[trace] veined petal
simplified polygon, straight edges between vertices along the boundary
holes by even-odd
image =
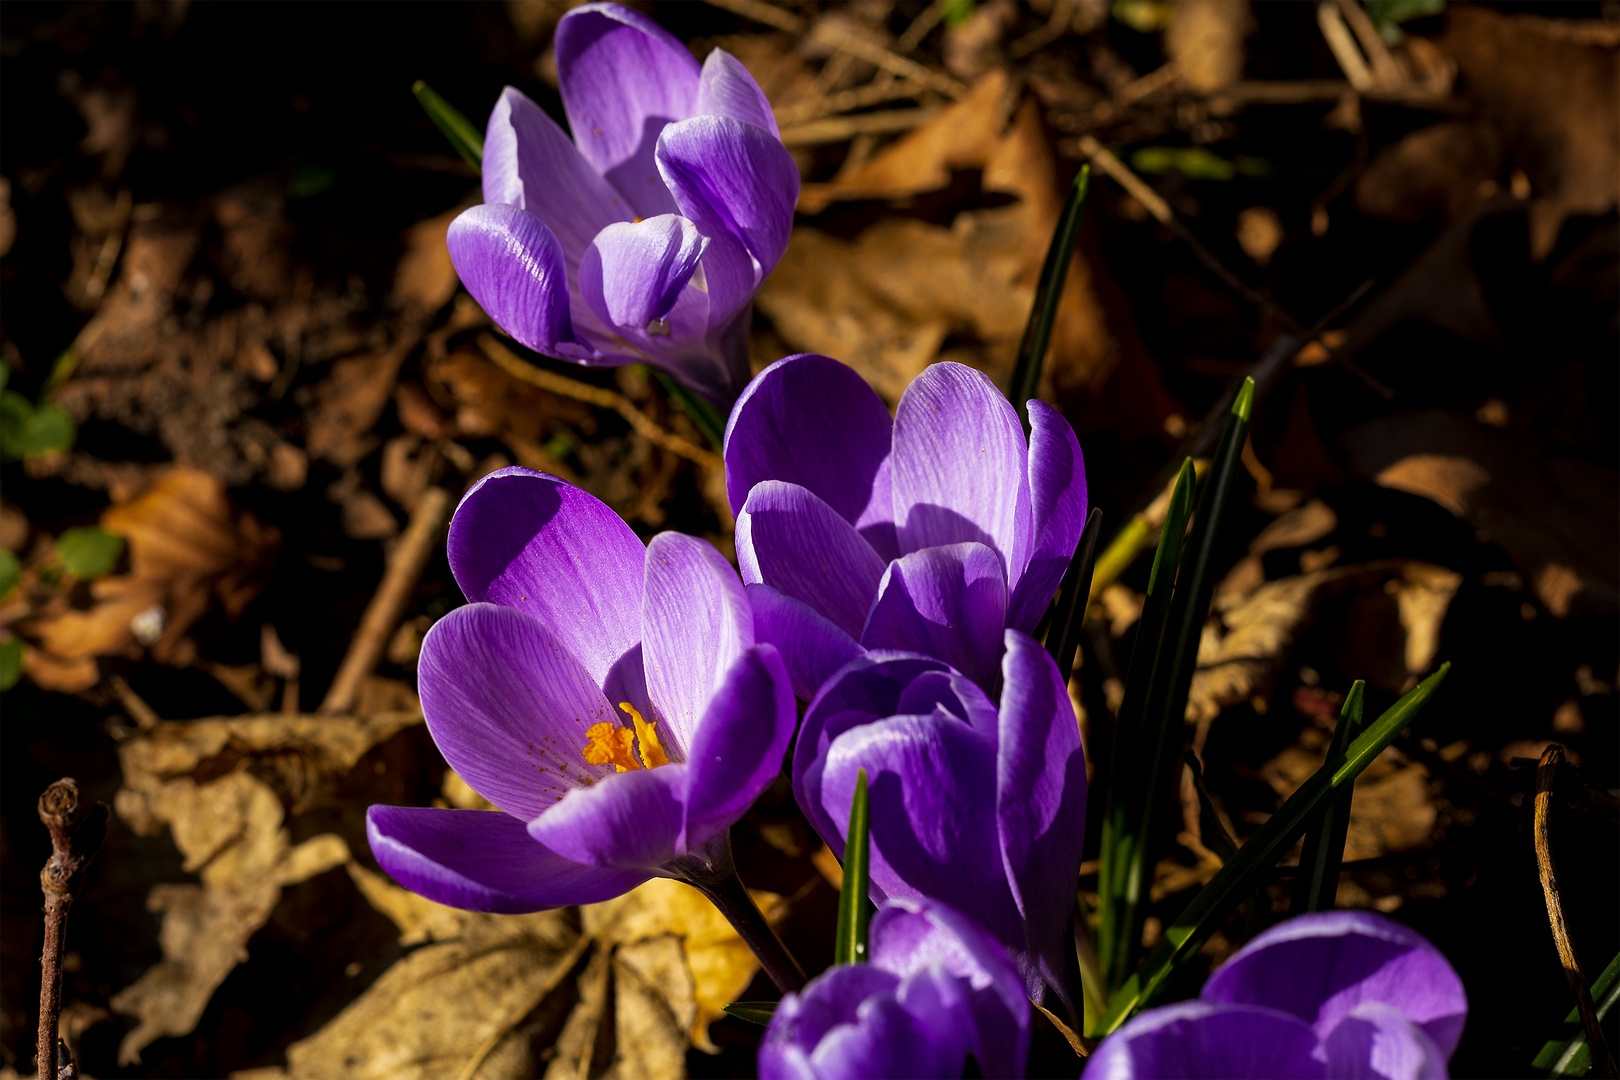
[[[995,743],[939,709],[931,716],[895,716],[849,729],[830,745],[821,779],[822,810],[830,816],[841,839],[845,836],[858,769],[866,769],[870,802],[870,880],[889,897],[931,897],[946,900],[980,923],[1013,952],[1024,954],[1023,924],[1009,890],[995,835]],[[1026,988],[1031,985],[1030,972],[1025,971]]]
[[[492,602],[533,614],[590,673],[599,686],[607,683],[609,673],[640,640],[644,546],[623,520],[595,497],[561,480],[525,468],[511,467],[494,472],[477,482],[462,499],[451,522],[447,546],[450,564],[459,587],[469,600]]]
[[[892,525],[892,505],[887,480],[893,422],[880,398],[854,370],[835,360],[815,354],[799,354],[774,362],[751,381],[733,408],[727,424],[724,447],[728,499],[734,514],[740,514],[752,488],[761,481],[776,480],[797,484],[816,494],[857,529],[882,522]],[[898,555],[867,536],[882,558],[889,559]]]
[[[470,294],[500,327],[525,346],[549,354],[561,352],[571,359],[584,352],[575,339],[570,313],[570,300],[563,251],[551,229],[534,215],[516,206],[485,203],[462,212],[450,225],[446,240],[454,267]]]
[[[929,547],[971,541],[988,545],[1001,557],[1009,590],[1015,588],[1029,555],[1031,527],[1026,444],[1018,417],[1004,395],[980,372],[960,364],[945,362],[933,364],[909,384],[899,403],[894,422],[893,496],[894,515],[902,551],[910,552]]]
[[[804,602],[851,636],[860,634],[884,573],[884,562],[845,518],[809,489],[784,481],[768,480],[755,485],[736,521],[736,542],[739,565],[745,584],[765,583],[785,595]]]
[[[1353,1009],[1323,1041],[1329,1076],[1335,1080],[1361,1080],[1372,1076],[1386,1080],[1447,1080],[1447,1058],[1422,1028],[1412,1023],[1396,1007],[1376,1002],[1364,1002]]]
[[[1070,926],[1084,838],[1087,784],[1084,752],[1078,725],[1062,676],[1047,651],[1026,634],[1006,630],[997,761],[997,815],[1001,851],[1013,894],[1023,918],[1028,951],[1049,985],[1062,997],[1067,983],[1066,953],[1073,948]]]
[[[998,739],[1000,722],[996,706],[989,701],[982,688],[962,674],[948,668],[920,673],[904,690],[892,711],[896,715],[928,715],[938,707],[968,723],[970,727],[993,740]]]
[[[367,836],[372,852],[383,869],[404,887],[433,901],[465,910],[514,914],[611,899],[639,885],[648,875],[637,871],[607,870],[573,863],[544,848],[528,835],[523,820],[498,812],[382,806],[374,804],[367,812]]]
[[[1027,632],[1033,631],[1062,581],[1084,528],[1088,507],[1083,457],[1074,432],[1062,415],[1046,403],[1032,399],[1028,404],[1031,427],[1028,458],[1028,480],[1031,498],[1032,544],[1028,563],[1018,578],[1010,608],[1008,626]]]
[[[665,319],[692,277],[708,243],[692,223],[676,215],[668,214],[633,222],[614,223],[605,228],[594,238],[581,263],[580,284],[582,295],[597,316],[612,326],[645,331],[652,322]]]
[[[742,583],[724,557],[705,540],[667,531],[653,538],[647,549],[645,563],[645,597],[642,610],[642,643],[648,690],[661,718],[667,721],[681,750],[692,747],[697,728],[711,699],[744,651],[754,644],[753,618]]]
[[[1462,982],[1444,956],[1422,936],[1391,919],[1368,911],[1332,911],[1298,916],[1260,933],[1226,962],[1207,981],[1201,995],[1204,1000],[1266,1006],[1297,1015],[1324,1038],[1362,1002],[1390,1004],[1429,1035],[1447,1060],[1455,1050],[1466,1020],[1467,1000]]]
[[[860,639],[867,649],[902,649],[939,657],[983,686],[994,685],[1006,612],[1006,588],[1000,556],[980,543],[958,543],[916,551],[892,562],[884,573]]]
[[[418,666],[419,689],[428,729],[443,756],[471,787],[507,813],[528,819],[576,788],[586,786],[612,773],[611,767],[587,764],[581,752],[589,741],[585,731],[598,722],[616,720],[616,716],[587,670],[567,652],[562,642],[534,617],[517,609],[477,602],[452,611],[432,626],[424,638]]]
[[[761,278],[776,265],[787,245],[799,189],[799,174],[790,154],[774,134],[750,123],[719,116],[699,116],[668,125],[658,138],[656,158],[658,169],[681,211],[707,235],[722,229],[737,238],[760,264]]]
[[[653,870],[680,853],[679,838],[688,767],[682,763],[618,773],[589,788],[578,789],[528,822],[527,830],[533,839],[571,861],[591,866],[633,870]]]
[[[745,66],[725,50],[716,48],[710,52],[703,64],[694,110],[696,114],[709,114],[727,117],[757,126],[779,137],[779,131],[769,101]]]
[[[791,680],[794,695],[806,701],[810,701],[827,678],[863,651],[856,640],[802,602],[782,595],[766,584],[751,584],[745,588],[754,614],[756,640],[772,644],[778,649]]]
[[[661,181],[654,158],[658,136],[667,124],[693,115],[700,74],[699,65],[682,44],[650,18],[618,4],[586,4],[567,13],[558,24],[553,41],[561,95],[579,153],[625,197],[640,217],[674,212],[674,202]]]
[[[593,237],[611,223],[630,220],[634,213],[622,197],[583,157],[565,132],[534,102],[515,88],[505,87],[488,121],[482,165],[482,182],[485,204],[510,204],[525,209],[546,223],[560,241],[568,267],[575,269]]]
[[[1082,1080],[1326,1080],[1324,1063],[1315,1056],[1318,1041],[1309,1027],[1291,1015],[1268,1009],[1192,1001],[1151,1009],[1134,1018],[1109,1037],[1089,1056]]]
[[[688,759],[688,781],[682,847],[693,850],[741,817],[765,788],[781,773],[783,761],[797,722],[797,713],[787,672],[776,649],[769,644],[753,646],[742,654],[712,698],[696,733]]]

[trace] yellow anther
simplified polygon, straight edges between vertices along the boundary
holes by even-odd
[[[642,762],[648,769],[669,764],[669,759],[659,740],[655,727],[655,723],[644,720],[641,714],[629,702],[620,702],[619,708],[628,714],[632,719],[639,742],[639,749]]]
[[[589,741],[581,752],[586,763],[596,765],[612,764],[619,773],[641,768],[632,753],[634,736],[631,731],[611,721],[602,721],[589,728],[586,733]]]

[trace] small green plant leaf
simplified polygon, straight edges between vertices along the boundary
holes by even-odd
[[[870,916],[869,889],[869,802],[866,773],[862,768],[858,773],[845,845],[844,871],[838,906],[838,917],[834,956],[834,964],[866,963],[868,925]]]
[[[953,29],[958,28],[967,22],[972,15],[974,5],[972,0],[945,0],[942,20],[947,27]]]
[[[56,540],[57,555],[63,567],[81,580],[90,580],[110,573],[123,553],[125,542],[122,537],[107,532],[96,526],[67,529]]]
[[[1111,1033],[1139,1010],[1152,1004],[1175,974],[1189,961],[1243,899],[1334,799],[1350,790],[1357,776],[1415,719],[1445,679],[1450,667],[1449,662],[1395,703],[1352,742],[1342,759],[1328,759],[1238,850],[1192,900],[1125,984],[1110,996],[1110,1010],[1093,1034],[1100,1037]]]
[[[2,600],[16,588],[20,580],[20,563],[15,554],[8,550],[0,549],[0,600]]]
[[[1550,1077],[1582,1076],[1590,1071],[1592,1064],[1590,1046],[1581,1022],[1578,1009],[1571,1009],[1564,1021],[1564,1026],[1571,1032],[1566,1038],[1546,1042],[1532,1062],[1532,1067],[1547,1070]],[[1620,954],[1617,954],[1593,983],[1590,989],[1596,1015],[1600,1023],[1605,1022],[1620,998]]]
[[[763,1026],[769,1026],[779,1002],[765,1001],[763,1002],[735,1002],[722,1006],[723,1011],[727,1014],[743,1021]]]
[[[1351,792],[1347,791],[1329,804],[1320,822],[1306,834],[1291,902],[1291,914],[1314,912],[1334,906],[1350,815]],[[1327,759],[1334,760],[1343,755],[1362,727],[1365,680],[1356,680],[1347,695],[1329,747]]]
[[[0,691],[10,690],[19,681],[22,671],[23,644],[20,638],[9,637],[0,641]]]
[[[459,111],[423,81],[418,79],[412,86],[412,92],[424,110],[462,158],[475,168],[481,169],[483,149],[483,137],[475,126]]]
[[[1090,590],[1102,519],[1102,508],[1092,507],[1058,595],[1051,622],[1044,642],[1062,677],[1067,678],[1072,670],[1077,652]]]
[[[678,382],[664,372],[655,370],[653,374],[669,396],[678,404],[718,452],[723,450],[725,432],[728,418],[719,411],[715,405]]]
[[[9,460],[71,448],[76,435],[76,426],[66,411],[52,402],[35,407],[24,396],[12,391],[0,392],[0,457]]]
[[[1027,402],[1036,393],[1063,289],[1077,240],[1081,216],[1089,187],[1090,170],[1088,165],[1081,168],[1070,189],[1048,249],[1038,282],[1030,316],[1020,345],[1009,387],[1009,397],[1028,432]]]

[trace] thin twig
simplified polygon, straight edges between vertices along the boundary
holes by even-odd
[[[364,614],[359,627],[329,690],[318,711],[323,714],[345,713],[353,707],[362,683],[376,665],[452,509],[451,495],[439,486],[429,486],[417,500],[409,522],[390,558],[383,579]]]
[[[63,777],[49,786],[38,801],[38,816],[51,835],[52,855],[39,875],[44,896],[44,938],[36,1061],[40,1079],[73,1080],[78,1076],[76,1065],[58,1038],[61,1004],[61,964],[65,949],[65,929],[67,916],[83,880],[84,871],[105,838],[109,809],[100,801],[87,809],[82,805],[75,780]]]
[[[910,80],[891,80],[881,84],[877,81],[855,88],[817,97],[773,110],[774,116],[784,135],[793,128],[821,118],[893,101],[919,98],[924,91]]]
[[[477,339],[479,347],[491,361],[508,374],[528,384],[544,390],[618,412],[638,434],[662,449],[686,458],[706,468],[723,468],[723,462],[719,456],[663,429],[622,394],[575,380],[528,364],[492,335],[483,332]]]
[[[1550,811],[1558,767],[1564,762],[1564,750],[1559,744],[1551,744],[1543,753],[1537,770],[1534,809],[1534,838],[1540,878],[1553,937],[1565,975],[1573,993],[1591,1051],[1592,1059],[1603,1077],[1617,1077],[1616,1064],[1607,1043],[1575,951],[1561,903],[1556,867],[1550,842]]]
[[[941,110],[931,108],[889,110],[848,116],[835,116],[782,128],[780,141],[787,147],[814,145],[840,142],[862,134],[887,134],[911,130],[921,125]]]

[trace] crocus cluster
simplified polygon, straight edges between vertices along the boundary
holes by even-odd
[[[520,467],[490,473],[467,493],[453,517],[448,541],[451,570],[470,603],[438,620],[424,639],[417,674],[428,729],[450,766],[501,812],[373,806],[368,813],[368,837],[377,860],[398,882],[435,901],[466,909],[512,913],[609,899],[656,875],[693,879],[730,866],[725,832],[778,774],[797,713],[776,648],[754,641],[752,613],[736,573],[709,543],[665,532],[644,547],[624,521],[591,495],[554,478]]]
[[[1030,1036],[1030,1008],[1019,977],[1003,948],[970,919],[938,902],[893,900],[873,917],[869,931],[869,963],[834,967],[811,982],[801,994],[786,994],[776,1009],[758,1054],[761,1080],[846,1080],[850,1078],[959,1078],[971,1054],[984,1076],[1015,1077],[1024,1075]]]
[[[1029,438],[1007,398],[981,372],[955,363],[933,364],[907,386],[892,420],[879,397],[852,369],[828,357],[806,354],[781,359],[751,382],[731,413],[725,437],[726,490],[737,521],[737,559],[755,605],[761,639],[779,645],[799,695],[807,700],[828,676],[863,650],[900,649],[935,656],[994,693],[1006,629],[1032,632],[1058,588],[1084,526],[1088,500],[1078,439],[1059,413],[1040,401],[1029,401]]]
[[[724,50],[713,50],[701,67],[681,43],[647,17],[616,4],[594,3],[573,9],[557,25],[553,44],[560,89],[573,140],[532,101],[509,86],[489,118],[482,163],[484,204],[462,213],[449,228],[450,255],[464,284],[499,326],[527,347],[557,358],[594,366],[648,362],[722,405],[733,401],[747,377],[746,342],[751,299],[786,247],[799,187],[797,168],[780,141],[769,103],[745,68]]]
[[[1149,1010],[1124,1025],[1092,1054],[1084,1074],[1086,1080],[1117,1080],[1242,1077],[1258,1080],[1302,1078],[1378,1078],[1408,1080],[1443,1078],[1466,1021],[1467,1003],[1462,983],[1443,955],[1417,933],[1390,919],[1365,911],[1337,911],[1298,917],[1259,934],[1209,978],[1198,1000]]]

